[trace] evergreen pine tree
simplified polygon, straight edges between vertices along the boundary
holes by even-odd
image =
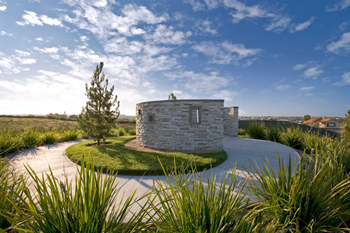
[[[103,62],[100,62],[100,66],[97,65],[93,75],[90,87],[86,83],[86,95],[88,99],[86,106],[82,108],[82,112],[77,119],[79,125],[89,136],[97,139],[98,146],[102,138],[104,141],[106,137],[110,136],[110,132],[111,128],[115,126],[117,119],[120,115],[119,108],[119,101],[117,101],[117,95],[113,96],[114,86],[112,86],[108,91],[108,79],[105,79],[105,75],[102,72],[103,66]],[[105,80],[105,84],[103,83]],[[116,106],[114,110],[115,104]]]

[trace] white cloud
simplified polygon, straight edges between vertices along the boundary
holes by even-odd
[[[200,1],[192,0],[184,0],[184,2],[190,4],[192,7],[193,11],[200,11],[205,9],[205,5],[199,2]]]
[[[344,73],[341,77],[342,77],[342,80],[339,82],[334,83],[331,85],[337,86],[341,86],[350,85],[350,72],[346,72],[348,73]]]
[[[316,87],[312,86],[306,86],[308,87],[304,87],[300,88],[300,91],[310,91],[314,89]]]
[[[276,90],[281,91],[287,91],[293,87],[289,85],[279,85],[275,87]]]
[[[44,40],[40,37],[39,37],[34,40],[38,41],[42,41]]]
[[[231,101],[234,99],[232,98],[239,95],[239,93],[238,92],[229,90],[222,90],[212,95],[214,97],[212,98],[220,99],[224,99],[226,101]]]
[[[193,49],[206,55],[212,58],[211,61],[212,63],[223,64],[230,64],[241,65],[240,61],[248,57],[251,57],[256,55],[262,51],[261,49],[251,49],[245,48],[244,44],[232,44],[227,41],[220,43],[215,44],[210,41],[208,42],[203,42],[198,45],[191,46]]]
[[[156,16],[144,6],[138,6],[134,4],[129,4],[125,5],[121,11],[123,16],[116,15],[112,12],[110,7],[96,8],[88,4],[80,4],[80,7],[73,11],[75,18],[71,18],[70,16],[66,15],[64,16],[64,20],[77,26],[81,29],[85,29],[91,32],[96,35],[100,39],[106,39],[112,35],[116,35],[115,34],[114,30],[117,30],[119,34],[122,34],[126,36],[130,36],[139,35],[145,33],[144,29],[140,28],[136,28],[135,26],[142,22],[149,24],[157,24],[167,20],[169,15],[165,14],[158,17]],[[70,2],[71,5],[78,5],[78,2]]]
[[[201,91],[210,92],[215,90],[216,89],[227,86],[229,83],[231,78],[228,78],[220,76],[217,72],[212,72],[208,75],[200,73],[196,73],[192,71],[184,71],[186,72],[172,73],[166,73],[165,76],[170,78],[172,80],[176,80],[174,79],[180,80],[180,84],[181,83],[183,82],[183,86],[187,89],[191,90],[192,93],[196,93]]]
[[[36,50],[39,51],[39,52],[51,54],[56,53],[59,51],[59,48],[55,47],[47,48],[46,47],[42,49],[37,47],[33,47],[35,51]]]
[[[0,11],[4,11],[8,8],[6,6],[0,6]]]
[[[26,14],[22,15],[22,18],[25,20],[21,22],[17,21],[16,23],[19,25],[23,26],[31,24],[33,26],[37,25],[42,26],[45,24],[52,26],[56,26],[63,27],[63,25],[61,21],[57,19],[51,18],[45,15],[37,16],[38,15],[34,12],[25,10]]]
[[[343,10],[350,6],[350,0],[341,0],[341,1],[333,5],[333,7],[328,7],[330,6],[326,7],[326,9],[329,13],[330,12],[336,11]]]
[[[15,50],[16,54],[17,55],[13,55],[7,56],[1,52],[0,55],[0,63],[1,73],[10,74],[16,74],[20,73],[24,71],[28,71],[30,69],[27,67],[23,67],[20,65],[28,65],[36,63],[36,59],[29,57],[32,55],[28,52],[19,50]]]
[[[291,21],[291,19],[287,16],[274,16],[270,24],[267,26],[265,28],[266,31],[270,31],[279,33],[283,31],[287,28]]]
[[[314,22],[315,18],[316,17],[311,17],[310,19],[302,23],[298,24],[290,30],[292,32],[304,30],[306,29]]]
[[[7,36],[14,37],[13,34],[5,32],[6,31],[2,31],[1,30],[0,35]]]
[[[161,24],[159,25],[158,25],[153,34],[145,34],[144,37],[147,40],[151,41],[155,43],[172,44],[176,44],[181,45],[185,43],[186,43],[186,37],[190,36],[192,34],[191,32],[184,34],[183,32],[179,31],[173,31],[174,28],[171,26],[167,27],[166,25]]]
[[[306,67],[306,65],[304,64],[299,64],[295,65],[293,69],[296,70],[300,70]]]
[[[31,53],[24,51],[18,50],[16,49],[15,51],[18,56],[23,57],[30,56],[31,54]]]
[[[201,21],[197,21],[196,25],[196,29],[197,28],[203,32],[212,34],[213,35],[217,34],[217,30],[212,28],[211,29],[212,22],[207,19],[208,20]]]
[[[321,68],[320,70],[320,67],[316,66],[317,67],[312,67],[307,69],[307,70],[304,71],[304,76],[307,78],[318,78],[316,77],[324,72]]]
[[[339,54],[343,52],[347,53],[346,54],[350,52],[350,32],[347,32],[342,35],[340,40],[336,42],[333,42],[327,46],[328,51],[333,52],[331,53]]]
[[[204,0],[204,1],[208,7],[209,9],[213,9],[218,7],[221,1],[222,0]]]
[[[21,64],[25,65],[26,64],[32,64],[36,63],[36,60],[32,58],[23,58],[17,57],[16,60],[18,60]]]

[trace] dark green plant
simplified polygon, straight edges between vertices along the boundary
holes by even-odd
[[[44,145],[52,144],[56,143],[58,138],[56,133],[52,131],[48,132],[45,132],[42,136],[42,141]]]
[[[78,139],[79,135],[80,134],[76,131],[74,130],[71,130],[64,132],[63,137],[61,137],[61,140],[64,141],[73,141]]]
[[[350,110],[348,110],[347,115],[345,112],[345,121],[342,122],[342,130],[341,135],[344,140],[348,143],[350,144]]]
[[[332,169],[329,165],[330,160],[323,160],[321,164],[317,155],[314,160],[307,159],[307,162],[304,155],[301,157],[297,169],[295,164],[292,166],[291,158],[286,166],[278,155],[279,170],[275,172],[267,160],[265,164],[261,169],[258,165],[251,164],[252,170],[246,169],[250,181],[248,184],[249,189],[259,201],[256,205],[258,209],[263,210],[263,214],[267,219],[274,220],[279,228],[276,232],[348,232],[349,229],[341,228],[342,224],[349,220],[350,216],[348,195],[350,191],[350,179],[339,179],[339,177],[343,177],[342,170],[336,169]]]
[[[168,96],[168,100],[177,100],[176,96],[173,94],[173,92]]]
[[[241,128],[239,128],[238,131],[238,135],[245,135],[245,130]]]
[[[289,128],[283,132],[283,141],[286,145],[299,150],[303,149],[303,132],[298,128],[291,127]]]
[[[266,138],[266,126],[263,124],[256,122],[251,122],[246,130],[247,135],[248,134],[250,138],[257,139],[265,140]]]
[[[116,199],[120,192],[120,187],[116,181],[116,175],[105,175],[101,172],[95,173],[93,164],[89,158],[85,164],[84,160],[75,178],[74,182],[67,177],[62,181],[56,179],[53,174],[51,168],[49,174],[43,174],[40,178],[29,166],[25,166],[32,180],[35,192],[41,195],[33,195],[29,189],[27,182],[22,177],[21,181],[25,198],[19,197],[15,191],[10,194],[19,199],[21,205],[25,206],[24,210],[18,207],[17,203],[11,201],[18,214],[26,223],[21,228],[28,232],[46,232],[44,233],[57,232],[67,233],[76,232],[92,233],[107,232],[139,232],[142,226],[141,221],[146,220],[147,208],[150,198],[147,199],[145,204],[138,213],[132,214],[129,210],[133,203],[138,200],[134,199],[136,191],[132,192],[130,196],[117,202]],[[130,218],[126,220],[128,213]]]
[[[118,135],[121,136],[125,136],[125,132],[124,128],[120,127],[118,130]]]
[[[274,127],[270,128],[268,128],[267,131],[267,138],[269,141],[273,141],[279,143],[282,141],[281,137],[281,133],[279,129]]]
[[[103,67],[103,62],[100,62],[99,66],[97,65],[93,75],[90,87],[86,83],[86,95],[88,99],[85,108],[84,106],[81,113],[77,119],[79,126],[91,137],[96,138],[99,146],[101,139],[105,140],[106,137],[110,136],[110,130],[117,124],[117,119],[120,115],[119,108],[119,101],[117,101],[117,96],[113,96],[114,86],[112,86],[108,91],[108,79],[105,80],[105,76],[102,71]],[[116,105],[115,109],[112,108]]]
[[[246,208],[248,204],[248,200],[243,192],[245,186],[244,182],[239,184],[235,175],[235,168],[229,173],[225,173],[221,185],[217,184],[217,179],[212,175],[205,183],[202,179],[202,174],[191,173],[187,175],[175,173],[175,176],[170,176],[165,172],[167,180],[166,184],[157,180],[155,182],[154,194],[158,201],[154,204],[152,209],[156,217],[154,221],[160,232],[209,232],[247,232],[242,229],[247,229],[248,216],[246,213]]]
[[[21,139],[17,133],[16,133],[12,130],[8,130],[4,129],[6,130],[0,130],[0,157],[4,156],[9,153],[16,151],[20,148],[21,144]]]
[[[136,135],[136,131],[135,128],[133,128],[129,130],[129,133],[131,136]]]
[[[33,148],[40,145],[40,134],[35,130],[29,127],[27,127],[23,133],[22,138],[23,147],[26,148]]]

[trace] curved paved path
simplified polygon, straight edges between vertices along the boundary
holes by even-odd
[[[300,159],[298,153],[293,149],[281,144],[276,144],[273,142],[235,137],[224,136],[224,149],[228,155],[227,160],[218,166],[203,173],[203,181],[206,182],[207,178],[211,176],[211,170],[218,178],[222,177],[225,171],[232,172],[233,164],[237,163],[238,167],[236,173],[238,177],[244,179],[245,172],[242,166],[246,167],[250,167],[250,162],[255,160],[258,165],[262,165],[266,157],[268,159],[273,169],[278,169],[277,150],[281,158],[287,163],[290,155],[292,161]],[[64,174],[73,179],[77,169],[76,164],[69,160],[65,154],[65,151],[69,146],[84,140],[76,140],[78,141],[67,142],[43,146],[16,153],[9,156],[13,167],[19,172],[25,172],[24,164],[28,165],[38,174],[49,171],[50,166],[56,178],[62,180],[64,179]],[[118,175],[117,180],[121,186],[123,184],[122,190],[126,196],[130,195],[137,187],[137,195],[140,195],[152,189],[153,181],[154,178],[166,181],[165,176],[132,176]],[[134,204],[133,210],[137,210]]]

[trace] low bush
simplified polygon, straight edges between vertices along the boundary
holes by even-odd
[[[74,130],[68,130],[70,131],[65,131],[62,137],[61,136],[61,141],[70,141],[77,140],[79,135],[78,131]]]
[[[88,232],[92,233],[113,232],[140,232],[141,221],[145,219],[146,211],[140,211],[139,213],[131,214],[131,219],[125,222],[126,216],[130,213],[129,210],[135,200],[134,198],[136,191],[132,192],[130,196],[116,204],[116,198],[120,191],[120,187],[116,186],[116,175],[107,176],[100,172],[95,173],[93,164],[90,159],[86,162],[82,162],[74,181],[67,178],[63,181],[56,180],[50,168],[50,173],[39,177],[28,165],[26,169],[33,181],[33,185],[36,193],[40,193],[40,195],[33,195],[29,189],[26,181],[22,178],[20,182],[23,188],[24,198],[19,198],[19,204],[25,208],[20,208],[18,204],[13,201],[11,201],[21,222],[26,223],[21,226],[18,226],[18,230],[24,230],[28,232],[63,232],[67,233],[72,232]],[[12,192],[10,198],[14,197],[18,197],[16,193]],[[148,202],[146,201],[146,207]]]
[[[21,144],[21,139],[19,135],[12,130],[6,130],[6,129],[0,131],[0,157],[12,152],[16,151],[20,148]]]
[[[51,144],[55,144],[53,143],[57,142],[57,140],[58,138],[56,133],[52,131],[48,132],[43,133],[42,138],[42,142],[44,145]]]
[[[129,130],[129,134],[132,136],[136,135],[136,132],[135,128],[133,128]]]
[[[245,130],[241,128],[239,128],[238,131],[238,135],[243,135],[241,136],[245,135]]]
[[[123,127],[122,129],[121,126],[118,130],[118,135],[120,136],[124,136],[125,135],[125,131]]]
[[[339,177],[343,177],[342,170],[329,168],[329,160],[324,160],[321,165],[317,157],[309,162],[307,162],[304,156],[300,159],[297,170],[294,162],[294,167],[290,159],[286,167],[282,161],[278,156],[279,169],[276,173],[267,161],[261,170],[257,165],[252,165],[252,170],[246,170],[250,179],[248,185],[250,190],[259,201],[256,205],[258,209],[263,210],[262,214],[268,219],[272,221],[276,221],[278,228],[275,232],[346,232],[345,228],[341,229],[342,224],[350,219],[349,210],[349,199],[350,179],[339,179]]]
[[[23,147],[26,148],[32,148],[40,145],[41,139],[40,134],[35,130],[31,128],[27,127],[26,127],[23,133],[22,138]]]
[[[279,143],[282,141],[281,138],[281,133],[279,129],[274,127],[272,128],[268,128],[267,131],[267,138],[269,141],[273,141]]]
[[[283,143],[286,145],[299,150],[303,149],[303,133],[300,129],[292,127],[290,128],[289,128],[283,132]]]
[[[251,122],[253,123],[249,124],[248,128],[246,129],[246,133],[248,134],[250,138],[257,139],[265,140],[266,138],[266,128],[264,124],[261,124],[257,122]]]

